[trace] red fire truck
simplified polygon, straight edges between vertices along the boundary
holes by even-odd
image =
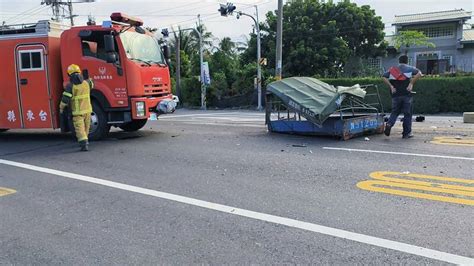
[[[68,28],[52,21],[40,21],[31,25],[0,26],[0,102],[0,132],[10,129],[20,129],[61,128],[62,132],[67,132],[70,126],[61,126],[64,119],[59,114],[59,104],[64,87],[68,81],[66,70],[69,64],[78,64],[85,74],[94,80],[95,88],[90,92],[93,108],[90,135],[90,139],[97,140],[107,135],[111,126],[119,127],[126,131],[136,131],[143,127],[150,115],[173,112],[176,106],[171,91],[170,76],[166,58],[167,50],[160,45],[151,33],[142,28],[142,20],[120,13],[112,13],[111,20],[100,25],[91,25]]]

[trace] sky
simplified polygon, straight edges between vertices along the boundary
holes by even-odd
[[[252,31],[253,21],[245,16],[238,19],[234,16],[221,17],[217,10],[220,4],[227,1],[213,0],[206,0],[202,1],[194,0],[96,0],[95,2],[74,4],[74,14],[79,15],[75,19],[75,25],[85,24],[89,15],[94,16],[99,24],[104,20],[109,20],[110,13],[119,11],[142,18],[146,26],[162,29],[180,26],[182,28],[195,27],[197,19],[197,14],[201,14],[202,21],[213,34],[217,40],[226,37],[230,37],[234,40],[244,41],[246,37]],[[474,0],[351,0],[359,5],[370,5],[386,24],[386,33],[391,34],[393,30],[391,26],[395,15],[399,15],[437,11],[459,9],[474,11]],[[49,7],[41,4],[41,0],[0,0],[0,24],[4,21],[8,24],[28,23],[50,18],[52,13]],[[237,7],[236,11],[242,11],[251,15],[256,16],[255,4],[258,8],[259,21],[265,20],[265,14],[269,11],[274,11],[277,7],[277,0],[237,0],[231,2]]]

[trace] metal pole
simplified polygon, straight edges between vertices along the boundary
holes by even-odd
[[[276,61],[275,78],[279,81],[282,77],[282,32],[283,12],[283,0],[278,0],[278,9],[277,28],[276,55]]]
[[[261,58],[261,38],[259,25],[258,12],[258,7],[259,6],[255,5],[256,13],[256,20],[257,40],[257,83],[258,101],[258,105],[257,110],[262,110],[262,99],[261,80],[261,66],[260,62]]]
[[[176,68],[176,74],[175,72],[176,78],[176,91],[177,95],[180,100],[180,104],[183,100],[181,96],[181,80],[180,82],[181,76],[181,69],[180,50],[180,43],[181,35],[179,32],[179,38],[178,35],[175,33],[174,32],[175,38],[175,44]]]
[[[201,21],[200,14],[198,14],[199,30],[197,30],[199,36],[200,56],[200,70],[201,90],[201,108],[202,110],[206,110],[206,87],[204,82],[203,63],[203,51],[202,34],[201,29],[202,31],[201,25]]]
[[[240,16],[244,15],[249,17],[254,21],[257,33],[257,83],[258,101],[258,105],[257,110],[262,110],[262,102],[261,81],[261,67],[260,63],[261,55],[261,38],[259,25],[258,16],[258,8],[255,4],[255,6],[257,13],[256,19],[252,16],[243,12],[237,12]]]

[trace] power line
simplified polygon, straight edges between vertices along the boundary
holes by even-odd
[[[195,20],[195,18],[191,19],[189,19],[173,23],[168,26],[177,26],[190,25],[188,24],[184,24],[184,23]],[[216,10],[216,14],[214,15],[212,15],[201,17],[202,21],[204,22],[214,18],[220,17],[220,15]],[[247,7],[241,9],[244,10],[245,10],[253,8],[255,6],[251,5],[253,6],[249,6]],[[212,14],[214,14],[213,12]]]
[[[30,13],[19,16],[16,16],[14,17],[10,20],[8,20],[9,24],[13,24],[18,23],[27,18],[32,16],[37,15],[42,12],[46,9],[47,9],[47,7],[41,6],[35,8],[35,11],[34,11]]]
[[[41,7],[41,5],[37,6],[34,6],[34,7],[19,13],[18,14],[14,13],[14,15],[21,15],[25,13],[30,12]]]
[[[188,7],[201,3],[201,1],[197,1],[195,2],[187,3],[187,4],[174,7],[166,9],[160,9],[152,11],[150,11],[137,15],[140,16],[146,15],[158,12],[162,12],[167,11],[178,9],[182,7]]]
[[[159,15],[142,15],[138,16],[138,15],[131,14],[131,16],[144,17],[194,17],[198,16],[195,14],[177,14],[173,15],[169,14]],[[110,15],[111,14],[94,14],[92,15],[100,17],[104,16],[106,17]],[[86,17],[90,15],[88,14],[77,14],[74,16],[81,16]],[[207,14],[212,14],[210,13],[209,13]]]
[[[11,23],[11,21],[16,21],[24,17],[29,14],[26,13],[31,12],[29,13],[33,12],[33,13],[43,8],[41,7],[43,6],[36,6],[32,8],[18,14],[14,14],[10,17],[5,20],[5,21],[9,21],[7,22]]]

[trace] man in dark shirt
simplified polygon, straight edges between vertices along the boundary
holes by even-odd
[[[408,65],[408,58],[405,54],[399,57],[399,65],[390,68],[383,76],[383,80],[391,88],[392,102],[392,111],[389,119],[386,124],[384,134],[389,137],[391,129],[394,125],[400,113],[404,113],[403,126],[402,138],[410,138],[414,136],[411,131],[412,119],[412,105],[413,101],[412,96],[412,90],[415,83],[422,75],[421,71],[414,67]]]

